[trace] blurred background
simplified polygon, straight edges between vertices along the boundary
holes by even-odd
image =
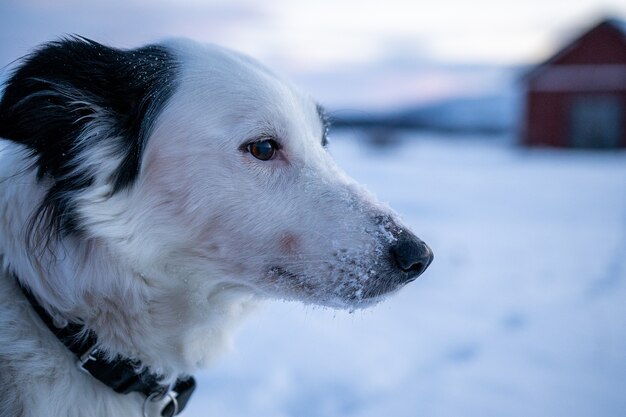
[[[284,302],[265,303],[239,330],[232,350],[199,376],[199,390],[184,415],[189,417],[378,416],[626,416],[626,89],[626,3],[622,0],[418,1],[320,0],[316,1],[188,0],[1,0],[0,5],[0,79],[6,77],[10,63],[39,44],[65,34],[76,33],[117,47],[132,47],[170,37],[185,37],[221,44],[249,54],[294,81],[326,107],[334,120],[330,150],[344,169],[396,209],[435,252],[435,261],[424,276],[376,308],[349,313]]]

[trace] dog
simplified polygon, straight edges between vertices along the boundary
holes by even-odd
[[[227,49],[178,39],[134,49],[116,49],[73,35],[43,45],[20,61],[5,84],[0,106],[0,257],[0,415],[13,417],[168,416],[180,413],[194,388],[192,373],[209,364],[230,341],[229,332],[260,299],[282,299],[342,309],[360,309],[376,303],[421,275],[433,259],[432,251],[401,222],[396,214],[338,169],[328,151],[328,118],[320,105],[253,59]]]

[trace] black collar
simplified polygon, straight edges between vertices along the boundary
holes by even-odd
[[[146,395],[146,402],[169,398],[161,410],[161,417],[171,417],[176,415],[184,409],[195,388],[195,381],[193,377],[180,378],[171,386],[160,384],[158,375],[149,372],[141,367],[140,362],[125,358],[118,358],[112,361],[106,360],[96,347],[98,338],[94,332],[77,323],[69,323],[64,327],[56,327],[53,319],[35,298],[30,290],[20,284],[16,277],[18,285],[39,317],[56,337],[77,357],[77,364],[79,368],[117,392],[123,394],[138,392]]]

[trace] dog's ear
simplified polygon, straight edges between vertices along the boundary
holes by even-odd
[[[79,226],[73,213],[72,196],[97,181],[102,183],[101,175],[109,186],[111,194],[120,191],[132,183],[139,173],[142,153],[154,119],[174,90],[178,65],[172,54],[162,46],[154,45],[132,50],[122,50],[111,48],[81,37],[71,37],[46,44],[25,58],[8,80],[0,105],[0,137],[21,143],[30,150],[36,165],[39,179],[51,180],[51,185],[39,213],[52,222],[58,233],[77,231]]]

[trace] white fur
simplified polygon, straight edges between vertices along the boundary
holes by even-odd
[[[260,297],[291,299],[341,308],[357,308],[380,299],[362,300],[363,291],[376,278],[385,249],[394,239],[388,228],[400,225],[394,215],[340,171],[320,143],[323,129],[314,102],[249,58],[224,49],[177,40],[167,44],[182,63],[179,86],[156,121],[144,153],[140,175],[134,186],[113,195],[109,177],[119,162],[111,149],[101,146],[85,150],[80,167],[94,173],[96,181],[75,197],[84,234],[51,241],[45,250],[30,251],[24,231],[46,189],[46,183],[38,181],[23,146],[4,140],[0,166],[0,251],[3,267],[0,285],[0,410],[2,416],[140,416],[143,399],[139,394],[119,395],[76,369],[73,357],[37,319],[10,275],[15,272],[59,322],[80,320],[97,333],[101,348],[113,356],[119,354],[139,360],[169,381],[208,365],[230,341],[230,330]],[[239,149],[244,143],[270,135],[284,146],[273,161],[260,161]],[[95,116],[82,135],[109,135],[106,123]],[[274,265],[290,272],[289,277],[276,271]]]

